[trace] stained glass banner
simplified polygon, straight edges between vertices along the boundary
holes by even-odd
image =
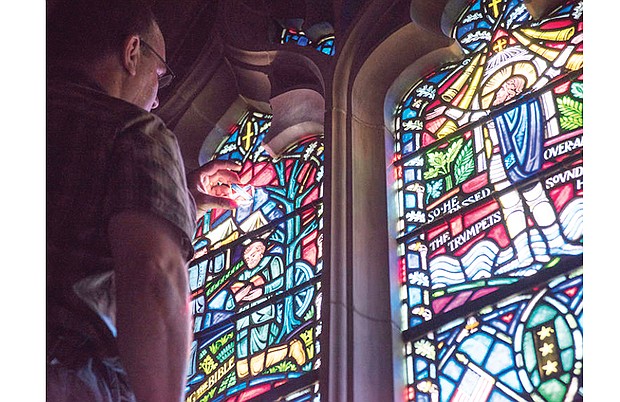
[[[524,190],[514,190],[463,210],[424,228],[424,232],[405,241],[401,247],[403,277],[406,288],[406,298],[403,302],[407,312],[407,328],[428,320],[437,315],[459,306],[474,298],[493,292],[503,284],[512,284],[520,277],[531,276],[551,263],[556,264],[557,258],[582,254],[583,193],[581,172],[582,162],[578,160],[544,176]],[[517,201],[513,206],[508,203],[513,200]],[[528,202],[519,201],[523,196]]]
[[[218,396],[257,392],[253,385],[261,384],[261,392],[318,367],[320,363],[321,304],[322,296],[320,278],[322,266],[322,209],[310,208],[281,222],[253,233],[245,239],[232,243],[193,262],[189,270],[195,337],[187,400],[216,401]]]

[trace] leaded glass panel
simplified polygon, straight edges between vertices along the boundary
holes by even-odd
[[[414,82],[395,112],[395,180],[399,218],[397,222],[401,310],[409,400],[426,401],[576,400],[581,398],[581,356],[580,326],[572,315],[563,327],[575,338],[565,337],[553,361],[564,364],[557,375],[535,351],[543,347],[531,333],[528,340],[510,338],[526,336],[516,330],[501,333],[486,320],[497,316],[500,303],[549,281],[554,284],[582,263],[583,244],[583,2],[569,0],[536,21],[521,0],[474,0],[466,4],[451,33],[463,48],[463,60],[443,65]],[[567,311],[550,301],[552,307],[528,307],[522,301],[535,296],[516,296],[512,317],[557,308],[564,315]],[[478,335],[465,339],[465,333],[475,327]],[[464,323],[448,336],[447,327],[455,328]]]
[[[245,115],[222,142],[213,158],[238,161],[241,165],[240,176],[243,184],[232,187],[239,206],[236,210],[211,210],[200,220],[194,241],[196,253],[189,267],[191,301],[194,323],[194,338],[187,392],[187,401],[240,401],[264,394],[280,387],[293,395],[292,400],[313,400],[307,395],[319,395],[315,372],[320,367],[322,294],[321,279],[323,264],[323,145],[321,136],[311,136],[294,143],[277,158],[268,154],[261,143],[270,125],[270,115],[252,112]]]

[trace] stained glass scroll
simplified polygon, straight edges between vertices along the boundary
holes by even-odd
[[[407,313],[405,329],[466,303],[472,297],[478,297],[473,293],[476,289],[482,294],[491,293],[503,284],[512,284],[517,278],[533,275],[564,257],[579,255],[583,252],[581,243],[583,215],[582,161],[579,159],[565,165],[559,170],[552,170],[524,189],[512,189],[506,193],[494,194],[483,201],[462,208],[436,220],[416,236],[407,237],[401,244],[401,262],[407,297],[403,301]],[[506,208],[507,200],[518,199],[521,193],[528,200],[511,209]],[[524,228],[515,235],[511,231],[511,225],[519,217]],[[467,289],[468,298],[456,289]]]

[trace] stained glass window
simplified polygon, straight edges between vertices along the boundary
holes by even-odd
[[[330,56],[335,56],[335,36],[333,33],[327,34],[313,41],[306,34],[303,30],[299,29],[280,27],[278,40],[280,44],[292,43],[303,47],[308,46],[312,47],[321,53]]]
[[[194,328],[194,338],[187,390],[187,401],[244,401],[277,389],[277,395],[292,394],[288,400],[311,401],[319,394],[317,370],[321,363],[322,298],[321,277],[323,265],[323,136],[311,136],[294,143],[279,156],[271,156],[263,145],[263,139],[270,126],[271,116],[256,112],[249,112],[234,126],[215,152],[214,159],[235,160],[242,164],[240,175],[243,183],[232,188],[239,206],[236,210],[212,210],[199,220],[194,242],[196,253],[190,264],[189,271]]]
[[[395,112],[395,177],[399,218],[397,223],[403,336],[406,342],[405,366],[408,400],[423,401],[548,401],[581,400],[582,391],[581,354],[581,272],[583,248],[583,45],[582,1],[569,0],[536,21],[521,0],[470,0],[454,24],[451,35],[463,48],[463,59],[441,66],[415,81]],[[535,333],[549,329],[553,334],[541,339]]]

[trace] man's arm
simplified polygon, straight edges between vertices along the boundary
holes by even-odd
[[[121,360],[127,372],[138,402],[177,402],[183,399],[189,360],[189,347],[191,340],[191,315],[188,302],[188,284],[186,264],[176,230],[170,223],[152,214],[127,211],[112,216],[109,225],[109,236],[115,265],[117,301],[117,319],[118,343]]]

